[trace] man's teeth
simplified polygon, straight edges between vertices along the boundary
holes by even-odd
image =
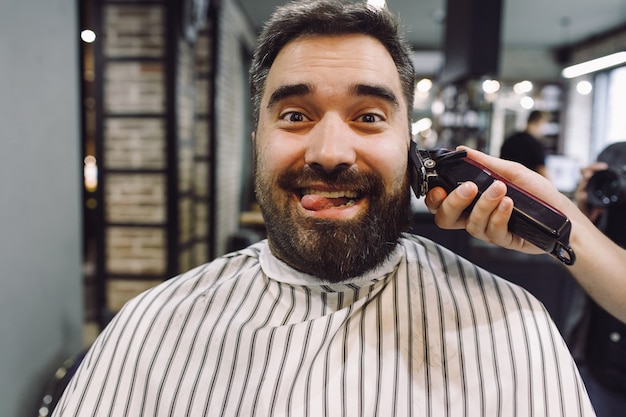
[[[344,198],[355,199],[358,197],[358,193],[355,191],[325,191],[310,189],[305,189],[303,194],[305,195],[309,194],[316,195],[327,198]]]

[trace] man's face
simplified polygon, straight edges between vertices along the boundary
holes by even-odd
[[[270,247],[275,255],[294,268],[329,281],[338,281],[357,276],[379,264],[393,250],[410,214],[410,196],[407,167],[409,138],[407,113],[399,76],[393,60],[382,44],[374,38],[364,35],[305,36],[288,43],[278,54],[268,74],[255,135],[255,189],[265,219]]]

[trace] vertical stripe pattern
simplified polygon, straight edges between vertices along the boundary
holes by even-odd
[[[389,262],[366,276],[340,284],[320,283],[291,269],[270,255],[265,241],[213,261],[170,280],[130,301],[98,338],[66,390],[53,415],[57,417],[252,416],[344,417],[359,416],[534,416],[594,416],[593,411],[572,358],[544,307],[526,291],[485,271],[424,238],[408,235],[401,238],[396,255]]]

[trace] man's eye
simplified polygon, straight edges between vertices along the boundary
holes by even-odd
[[[373,113],[368,113],[360,116],[358,119],[363,122],[368,123],[374,123],[382,121],[383,119],[381,116]]]
[[[303,113],[292,111],[291,111],[281,115],[281,119],[285,121],[292,122],[302,122],[307,120]]]

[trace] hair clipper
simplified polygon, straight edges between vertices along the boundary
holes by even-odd
[[[427,194],[430,189],[439,186],[450,192],[463,182],[472,181],[478,186],[478,195],[466,211],[470,212],[476,201],[489,186],[496,180],[504,182],[507,187],[507,195],[514,201],[514,208],[508,224],[508,230],[554,256],[566,265],[572,265],[575,261],[575,254],[569,243],[569,238],[571,230],[571,223],[565,215],[553,207],[524,190],[520,188],[468,157],[466,151],[451,151],[446,149],[420,150],[415,143],[411,140],[410,151],[410,159],[412,164],[411,181],[411,187],[418,198]]]

